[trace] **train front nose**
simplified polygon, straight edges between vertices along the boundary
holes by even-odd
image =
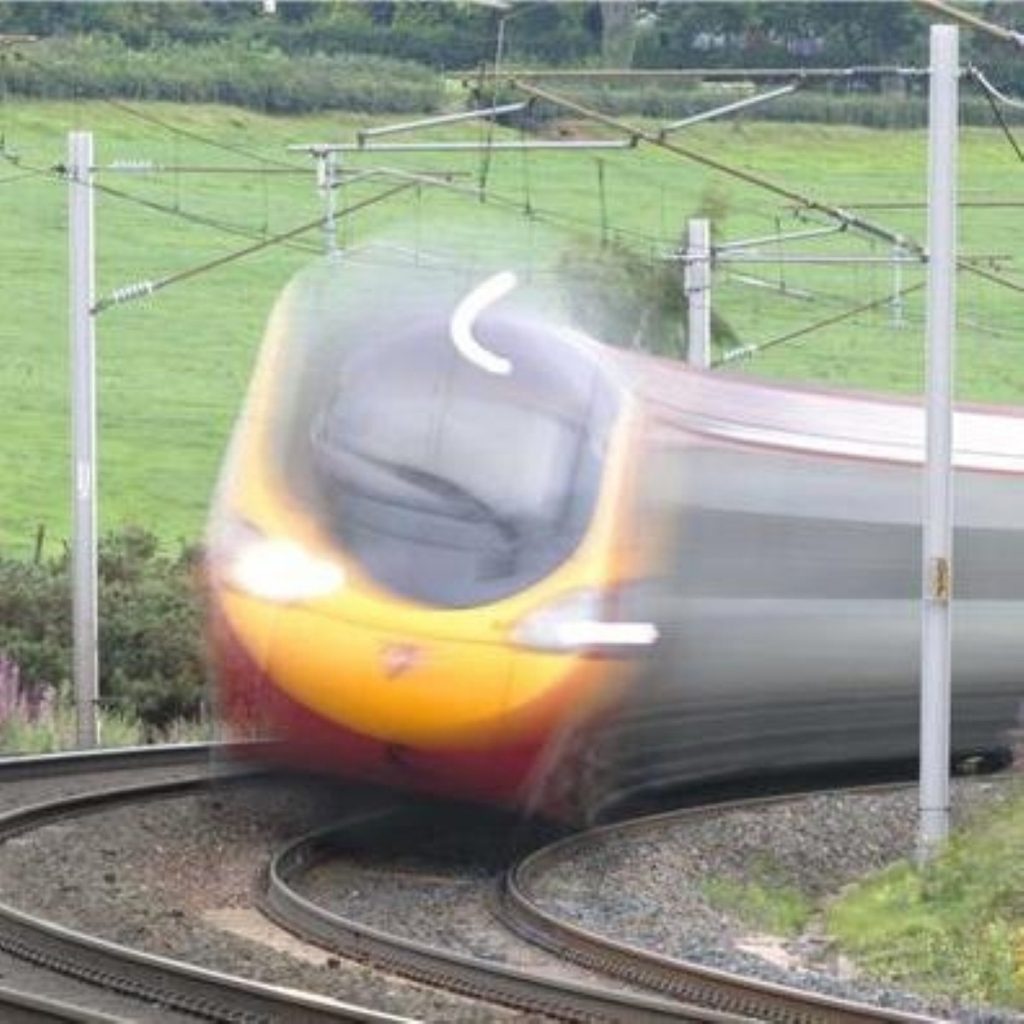
[[[229,720],[276,742],[287,761],[315,771],[340,772],[396,786],[512,804],[525,802],[554,735],[587,703],[586,694],[598,682],[586,672],[602,669],[598,662],[588,667],[554,654],[520,652],[503,643],[482,641],[484,630],[471,642],[401,629],[393,615],[384,629],[350,621],[339,615],[306,607],[275,608],[238,592],[222,591],[219,600],[221,626],[217,651],[223,710]]]
[[[301,345],[322,323],[288,321],[282,356],[250,405],[253,428],[223,497],[224,521],[243,524],[220,549],[218,602],[224,648],[243,652],[262,690],[255,703],[245,685],[222,684],[229,707],[235,692],[288,748],[288,758],[308,765],[446,793],[516,801],[566,724],[592,709],[609,673],[606,665],[528,641],[553,615],[535,616],[537,608],[589,609],[573,595],[610,577],[613,494],[605,501],[604,459],[619,415],[620,393],[594,359],[567,343],[558,331],[521,317],[483,319],[475,328],[480,341],[512,367],[508,374],[492,374],[464,358],[451,343],[448,315],[415,317],[406,312],[401,321],[349,344],[340,332],[323,336],[300,360]]]

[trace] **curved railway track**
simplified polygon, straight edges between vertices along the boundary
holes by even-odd
[[[408,827],[408,821],[398,821],[403,808],[369,817],[364,816],[306,835],[283,848],[272,860],[267,873],[262,904],[265,913],[287,930],[340,954],[422,982],[519,1010],[569,1021],[738,1021],[733,1015],[650,996],[627,994],[568,981],[559,981],[389,933],[331,911],[304,897],[295,887],[306,871],[334,855],[346,844],[346,832],[357,832],[364,844],[368,827]]]
[[[626,945],[556,916],[537,895],[541,878],[563,859],[618,832],[638,833],[720,812],[722,805],[693,807],[601,826],[533,850],[505,871],[492,901],[496,917],[518,937],[590,972],[626,984],[626,988],[554,978],[401,936],[329,910],[303,895],[297,886],[311,870],[341,853],[372,850],[431,821],[431,809],[393,803],[355,813],[331,826],[292,841],[274,856],[265,873],[261,910],[275,922],[304,939],[362,963],[467,996],[544,1017],[572,1021],[765,1020],[801,1024],[871,1022],[922,1022],[932,1019],[740,976]],[[78,932],[0,902],[0,952],[166,1013],[169,1019],[245,1022],[394,1021],[400,1018],[327,998],[239,978],[136,950]],[[0,761],[0,780],[54,778],[76,791],[34,795],[32,804],[0,812],[0,843],[50,822],[131,802],[154,800],[197,790],[210,780],[211,746],[199,746]],[[0,1019],[13,1021],[62,1020],[105,1023],[122,1017],[0,987]],[[794,797],[787,796],[728,802],[729,808],[762,806]],[[118,772],[130,771],[132,783],[125,786]]]
[[[130,998],[149,1009],[209,1021],[249,1024],[340,1021],[383,1022],[403,1019],[313,994],[292,991],[138,951],[54,923],[0,902],[0,950],[20,960]],[[195,790],[209,782],[212,746],[193,745],[177,747],[0,760],[0,780],[87,775],[94,781],[89,789],[41,801],[0,814],[0,843],[51,822],[130,801],[152,800]],[[0,992],[0,1008],[4,1020],[44,1020],[107,1021],[115,1018],[20,992]],[[115,781],[97,788],[96,773],[119,773],[129,769],[134,780],[129,786]]]
[[[875,1024],[880,1021],[918,1023],[935,1019],[841,999],[795,987],[776,984],[661,955],[650,950],[622,943],[561,918],[543,906],[536,894],[539,879],[557,863],[616,834],[644,832],[672,823],[701,819],[714,811],[707,807],[692,807],[601,826],[560,840],[529,854],[509,869],[502,877],[497,901],[500,919],[515,933],[568,961],[707,1010],[749,1019],[799,1024]],[[729,802],[728,808],[756,808],[794,798],[789,796]]]
[[[409,813],[401,808],[306,835],[279,851],[266,875],[262,910],[280,925],[316,944],[392,972],[497,1003],[566,1020],[764,1020],[790,1024],[876,1024],[881,1021],[923,1024],[935,1018],[850,1000],[728,972],[634,947],[588,930],[553,914],[536,897],[537,883],[550,868],[566,857],[617,832],[642,832],[676,822],[699,819],[722,810],[722,804],[662,813],[607,825],[564,838],[527,854],[502,875],[493,904],[497,919],[518,937],[590,972],[627,984],[633,991],[611,991],[603,986],[557,981],[394,934],[321,906],[297,891],[302,878],[322,863],[367,845],[367,831],[410,827],[393,816]],[[729,809],[753,809],[793,799],[800,794],[788,792],[784,796],[728,801]],[[868,788],[877,793],[894,787],[888,782]]]

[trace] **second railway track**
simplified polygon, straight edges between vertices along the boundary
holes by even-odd
[[[239,1024],[339,1021],[386,1022],[402,1018],[309,993],[296,992],[136,950],[69,928],[5,903],[0,903],[0,951],[17,959],[89,985],[104,993],[115,993],[136,1004],[136,1010],[107,1015],[62,1001],[13,990],[0,994],[6,1020],[64,1019],[84,1022],[144,1018],[145,1014]],[[47,824],[127,802],[137,803],[193,791],[209,782],[210,747],[199,745],[174,749],[159,748],[36,759],[7,759],[0,763],[0,779],[69,779],[72,792],[42,799],[0,815],[0,844]],[[134,781],[126,785],[111,773],[105,784],[98,780],[105,774],[129,769]],[[86,775],[92,782],[84,784],[74,776]]]

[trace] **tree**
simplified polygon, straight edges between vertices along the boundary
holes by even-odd
[[[611,68],[630,68],[632,65],[637,35],[636,30],[637,6],[636,2],[607,2],[600,5],[602,23],[601,52],[604,65]]]

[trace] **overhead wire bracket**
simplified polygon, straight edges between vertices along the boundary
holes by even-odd
[[[791,83],[777,89],[747,97],[722,106],[703,111],[661,127],[658,134],[659,139],[663,141],[669,133],[723,116],[753,107],[792,93],[804,85],[803,81]]]

